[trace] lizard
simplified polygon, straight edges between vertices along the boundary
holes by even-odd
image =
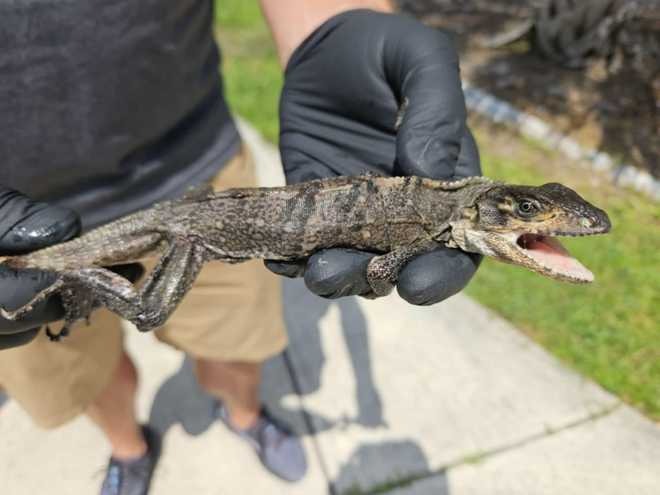
[[[197,187],[178,199],[162,202],[90,231],[77,238],[26,254],[0,258],[0,266],[14,270],[36,269],[54,273],[54,282],[21,307],[13,309],[0,308],[0,314],[11,321],[24,317],[35,305],[58,293],[64,308],[64,336],[73,322],[88,318],[92,310],[103,305],[145,332],[163,325],[187,293],[205,262],[217,260],[230,263],[258,259],[300,262],[321,249],[343,247],[378,253],[369,262],[365,273],[371,290],[367,297],[385,296],[393,289],[402,266],[416,256],[442,246],[480,254],[529,269],[553,279],[577,283],[591,283],[594,275],[564,249],[554,236],[579,236],[607,233],[611,226],[607,213],[589,203],[571,189],[555,182],[538,186],[512,185],[476,176],[453,181],[444,181],[418,177],[386,177],[368,175],[319,179],[288,186],[265,188],[238,188],[215,192],[208,186]],[[139,288],[106,267],[138,261],[150,257],[160,258],[155,267]]]

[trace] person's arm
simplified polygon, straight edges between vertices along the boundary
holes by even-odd
[[[394,12],[390,0],[318,0],[311,2],[307,0],[260,0],[262,9],[273,34],[282,66],[285,67],[292,53],[301,42],[317,28],[332,16],[353,9],[369,9],[384,12]]]

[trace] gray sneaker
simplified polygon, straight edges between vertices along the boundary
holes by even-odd
[[[222,403],[218,402],[215,407],[215,415],[233,432],[243,439],[253,447],[262,463],[267,469],[277,476],[287,481],[293,482],[302,479],[307,470],[307,463],[305,453],[301,441],[288,427],[272,416],[266,408],[262,408],[257,424],[247,429],[243,430],[234,427],[230,422],[227,410]]]
[[[161,444],[159,435],[154,430],[147,426],[143,426],[142,429],[148,448],[147,452],[141,457],[135,460],[129,461],[121,461],[111,457],[107,468],[106,475],[101,488],[100,495],[147,495],[154,469],[157,463],[160,453]]]

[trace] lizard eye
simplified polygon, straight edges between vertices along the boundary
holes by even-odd
[[[528,200],[523,200],[518,203],[517,207],[517,211],[520,215],[524,217],[528,217],[533,215],[537,213],[538,209],[537,205],[534,201]]]

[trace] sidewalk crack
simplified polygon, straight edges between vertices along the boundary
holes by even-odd
[[[542,431],[501,446],[481,451],[470,453],[435,469],[414,473],[404,477],[393,480],[389,480],[366,489],[359,490],[351,489],[338,495],[382,495],[410,485],[419,481],[437,476],[442,476],[452,469],[466,464],[475,464],[513,450],[532,444],[536,442],[582,426],[601,419],[613,413],[623,405],[622,401],[618,401],[613,404],[605,407],[600,410],[590,413],[585,416],[557,427],[547,427]],[[332,491],[332,495],[337,493]]]
[[[509,452],[536,442],[582,426],[589,423],[599,420],[611,414],[620,408],[623,404],[620,400],[597,411],[591,412],[583,417],[556,427],[552,427],[547,425],[543,431],[528,436],[507,444],[480,452],[476,452],[469,454],[449,463],[441,468],[441,470],[453,468],[466,464],[474,464],[493,457],[503,453]]]

